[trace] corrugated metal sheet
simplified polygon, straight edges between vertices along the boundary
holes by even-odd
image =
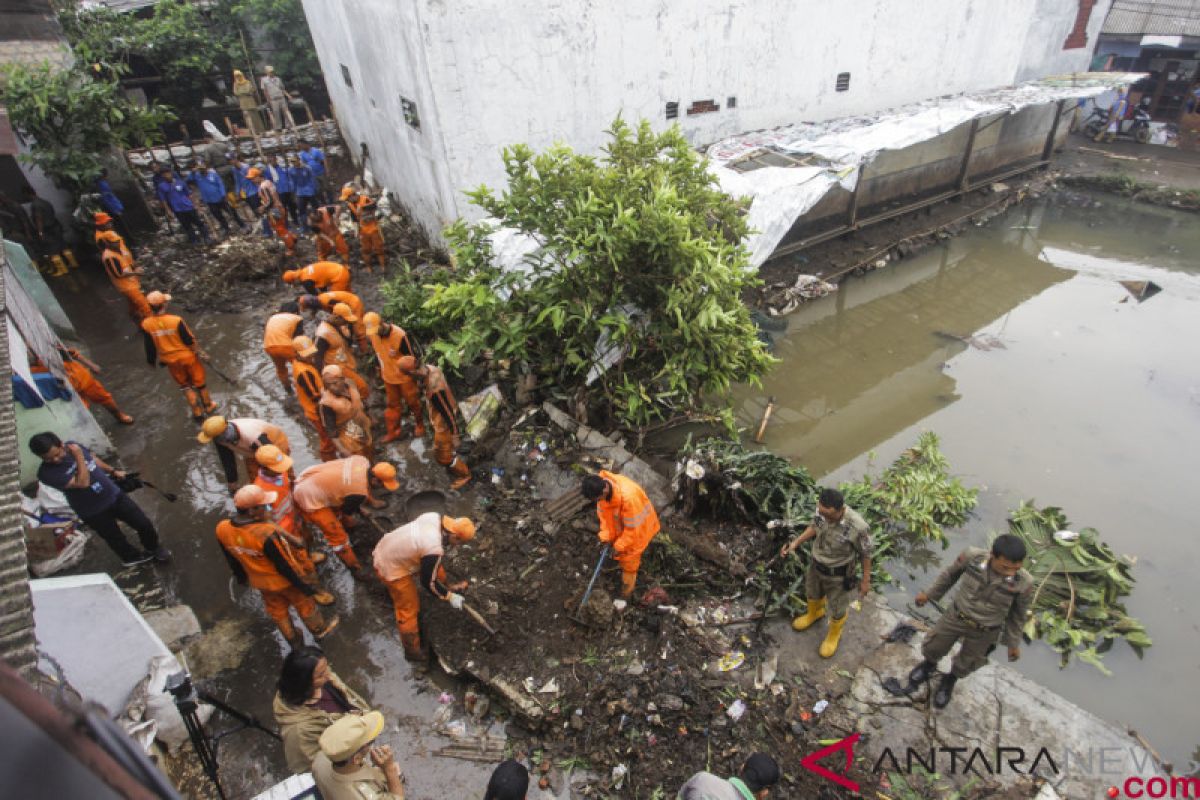
[[[24,523],[19,501],[17,437],[6,324],[0,328],[0,658],[27,677],[36,664],[32,606],[29,585]],[[4,269],[0,269],[0,305],[7,311]],[[0,266],[5,262],[0,250]]]
[[[1114,0],[1101,32],[1105,35],[1176,35],[1200,37],[1200,0]]]

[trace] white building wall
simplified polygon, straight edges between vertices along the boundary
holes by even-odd
[[[1087,67],[1090,48],[1061,51],[1079,8],[1074,0],[653,0],[638,3],[616,0],[304,0],[313,34],[339,115],[350,141],[369,141],[375,174],[417,212],[421,221],[478,215],[462,195],[462,189],[504,183],[500,147],[523,141],[538,150],[560,140],[581,151],[595,151],[605,140],[604,130],[619,112],[632,123],[643,117],[664,129],[666,102],[679,102],[678,122],[691,142],[701,144],[740,132],[804,120],[819,120],[875,111],[938,95],[1008,85],[1020,79]],[[406,129],[395,94],[417,90],[423,123],[419,136]],[[686,108],[699,100],[713,100],[721,110],[689,117]],[[341,83],[339,63],[348,64],[357,84],[352,94]],[[1098,30],[1109,0],[1103,0],[1093,12],[1092,25]],[[849,91],[834,91],[840,72],[851,74]]]
[[[367,167],[375,177],[400,198],[415,220],[434,235],[458,216],[446,162],[436,105],[425,60],[428,49],[425,29],[419,19],[421,3],[416,0],[302,0],[335,112],[355,161],[360,164],[360,143],[366,143],[369,149]],[[416,104],[420,120],[419,130],[406,124],[400,101],[403,96]],[[343,64],[349,70],[352,86],[347,86],[342,73]]]

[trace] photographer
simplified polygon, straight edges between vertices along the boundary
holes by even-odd
[[[55,434],[43,431],[29,440],[29,449],[43,460],[37,475],[40,482],[63,492],[72,510],[84,523],[98,534],[121,559],[125,566],[132,566],[152,560],[166,564],[171,558],[170,551],[161,545],[156,529],[144,512],[113,480],[123,480],[127,474],[112,467],[77,442],[64,442]],[[131,545],[118,526],[118,521],[124,522],[136,532],[143,548],[140,552]]]

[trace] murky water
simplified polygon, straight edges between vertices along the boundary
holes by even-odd
[[[106,370],[100,378],[137,423],[131,427],[105,424],[127,467],[139,470],[157,485],[181,495],[177,504],[167,503],[148,491],[138,491],[137,499],[152,515],[176,559],[170,567],[154,569],[172,599],[191,606],[206,632],[219,623],[246,625],[249,648],[232,659],[240,665],[209,685],[217,696],[273,728],[271,701],[286,646],[263,611],[257,593],[235,586],[214,538],[215,524],[233,509],[213,447],[196,443],[197,426],[189,419],[184,398],[164,370],[146,366],[140,336],[133,334],[122,300],[98,274],[84,273],[54,287],[94,359]],[[391,744],[405,773],[408,798],[480,797],[492,766],[433,756],[448,741],[431,732],[429,722],[439,707],[440,686],[414,676],[404,659],[387,594],[379,585],[359,586],[332,556],[320,569],[328,588],[338,597],[339,629],[321,643],[335,671],[385,715],[389,724],[382,739]],[[318,461],[316,443],[292,399],[286,399],[261,348],[262,325],[268,312],[231,314],[180,311],[221,370],[239,383],[234,388],[209,371],[209,385],[223,415],[262,418],[280,425],[289,436],[298,471]],[[220,742],[220,760],[226,791],[233,798],[250,797],[289,775],[278,744],[257,731],[242,731]],[[415,490],[430,486],[446,489],[444,472],[421,447],[398,443],[383,449]],[[101,543],[90,548],[83,570],[117,572],[120,564]],[[404,488],[381,513],[396,524],[404,522]],[[470,492],[465,498],[453,494],[447,503],[450,513],[470,513]],[[218,714],[211,728],[216,731],[232,728],[237,723]],[[210,787],[201,784],[197,796],[215,796]],[[287,297],[281,292],[270,308]]]
[[[1142,207],[1105,196],[1085,199],[1075,194],[1022,206],[978,229],[889,269],[845,282],[837,294],[810,305],[791,316],[775,352],[784,362],[766,379],[764,389],[739,396],[739,423],[754,431],[768,395],[778,402],[764,444],[832,482],[862,473],[874,452],[876,465],[886,465],[924,430],[936,430],[954,471],[982,490],[977,517],[932,564],[893,568],[906,585],[892,594],[900,607],[965,543],[983,543],[989,531],[1004,531],[1004,514],[1024,497],[1063,507],[1075,526],[1094,526],[1117,551],[1137,556],[1137,585],[1127,609],[1146,624],[1155,644],[1141,660],[1123,643],[1104,656],[1113,678],[1078,662],[1060,671],[1057,656],[1043,645],[1027,647],[1018,667],[1026,674],[1108,720],[1137,727],[1178,768],[1200,758],[1196,697],[1200,676],[1200,584],[1194,574],[1200,555],[1194,511],[1188,503],[1200,472],[1200,228],[1195,215]],[[1138,304],[1120,282],[1153,280],[1163,292]],[[973,345],[952,337],[974,337]]]

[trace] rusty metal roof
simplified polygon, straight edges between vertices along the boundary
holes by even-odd
[[[1172,35],[1200,37],[1200,0],[1114,0],[1101,31],[1102,35]]]

